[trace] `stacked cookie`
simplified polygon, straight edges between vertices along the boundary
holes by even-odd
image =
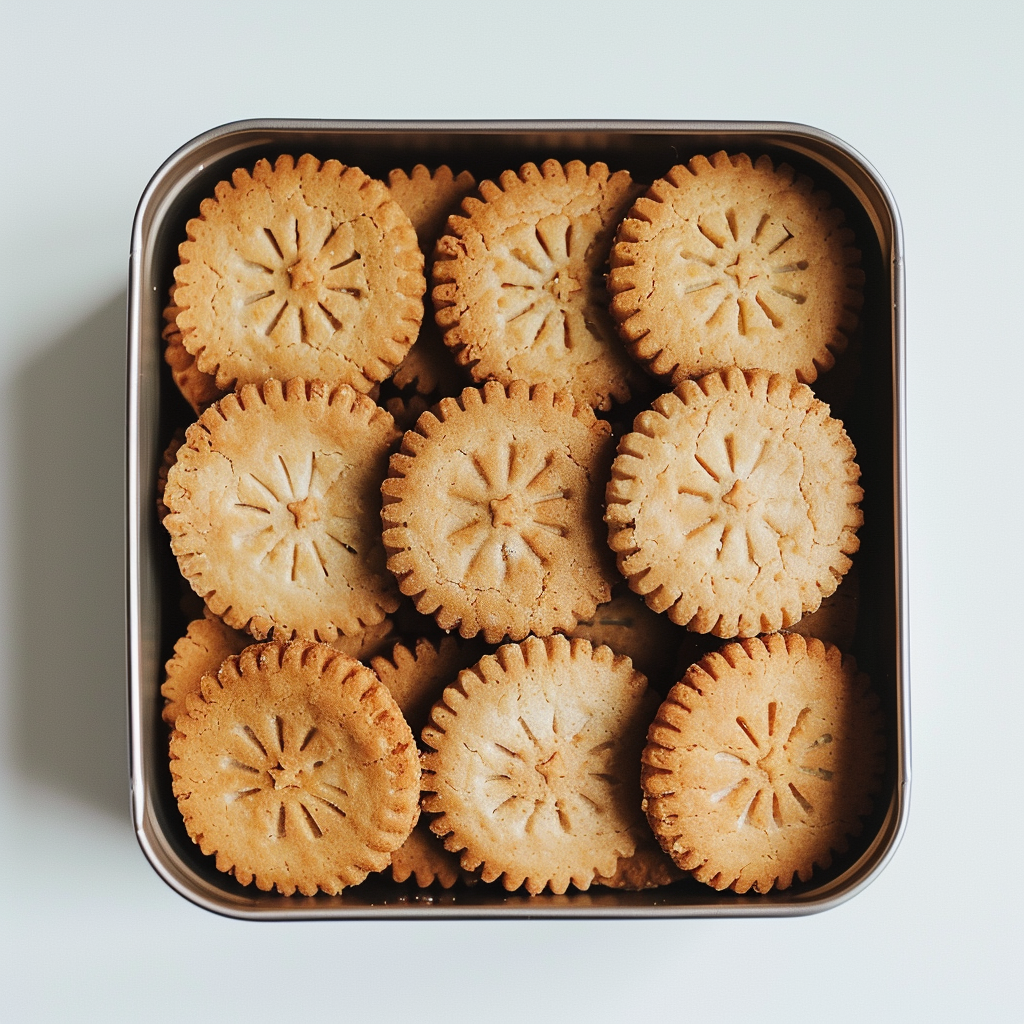
[[[451,887],[461,879],[555,893],[596,883],[640,889],[691,874],[718,887],[763,891],[809,877],[857,832],[881,766],[878,717],[862,675],[834,646],[784,633],[833,597],[857,547],[860,492],[852,442],[807,385],[832,365],[855,325],[862,274],[840,211],[788,168],[720,154],[675,168],[643,194],[626,171],[548,160],[479,184],[446,168],[392,172],[388,186],[336,161],[284,157],[233,174],[188,224],[163,331],[171,374],[199,419],[168,450],[159,503],[182,575],[205,605],[168,661],[165,691],[174,790],[190,836],[241,882],[288,893],[337,892],[390,865],[394,879]],[[424,252],[431,256],[436,329],[422,318]],[[711,654],[708,638],[750,638]],[[658,380],[675,390],[649,401]]]

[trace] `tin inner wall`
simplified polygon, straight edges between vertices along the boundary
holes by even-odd
[[[834,905],[865,883],[890,855],[905,819],[908,745],[905,694],[899,488],[898,373],[901,363],[898,234],[894,208],[869,171],[835,141],[811,130],[775,125],[545,127],[479,126],[355,127],[329,123],[252,122],[211,132],[175,155],[156,176],[140,207],[133,246],[130,329],[129,491],[130,637],[129,666],[135,822],[143,849],[161,875],[181,893],[213,910],[250,917],[507,916],[765,915],[801,913]],[[841,417],[856,446],[865,494],[858,566],[862,594],[854,653],[881,698],[887,726],[887,768],[874,813],[848,851],[810,881],[761,896],[720,893],[692,880],[634,894],[593,887],[588,892],[530,897],[489,884],[435,892],[373,878],[338,897],[287,898],[242,887],[214,868],[187,836],[172,793],[167,760],[167,729],[160,717],[163,665],[188,623],[180,608],[182,581],[154,506],[156,478],[164,448],[176,429],[193,420],[162,361],[161,317],[187,221],[232,169],[286,153],[335,158],[385,180],[391,168],[446,163],[456,172],[468,168],[479,181],[529,161],[580,159],[628,169],[636,180],[649,182],[677,163],[721,149],[787,162],[829,191],[856,234],[866,278],[864,307],[854,345],[862,367],[851,398],[842,402]],[[828,374],[814,386],[820,397],[830,402]]]

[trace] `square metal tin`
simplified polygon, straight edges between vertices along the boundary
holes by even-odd
[[[782,916],[810,913],[836,906],[870,883],[892,855],[906,825],[910,774],[905,478],[903,263],[901,229],[894,201],[878,174],[848,145],[820,130],[794,124],[762,122],[385,122],[254,120],[229,124],[201,135],[173,154],[155,174],[140,200],[131,241],[128,337],[127,585],[129,714],[133,824],[142,850],[158,874],[181,895],[212,911],[253,920],[414,918]],[[155,484],[163,450],[181,419],[181,406],[162,358],[161,315],[188,218],[234,168],[283,153],[334,157],[385,180],[390,168],[447,163],[456,172],[467,167],[480,180],[529,161],[581,159],[627,168],[636,180],[650,182],[689,157],[722,149],[785,160],[830,192],[856,232],[866,278],[862,327],[862,374],[845,423],[857,447],[865,494],[861,554],[861,610],[854,652],[881,698],[887,725],[886,772],[874,813],[849,851],[809,882],[764,895],[718,892],[690,879],[642,893],[592,887],[588,892],[530,896],[488,884],[436,892],[373,878],[340,896],[284,897],[243,886],[218,871],[188,838],[171,792],[166,727],[160,718],[163,666],[186,623],[178,611],[178,573],[155,510]]]

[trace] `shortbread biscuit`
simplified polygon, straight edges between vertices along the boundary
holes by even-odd
[[[197,416],[227,392],[217,387],[215,378],[199,371],[194,356],[185,349],[181,339],[181,332],[176,323],[176,318],[181,309],[174,301],[175,285],[169,288],[169,304],[163,311],[165,323],[161,336],[166,343],[164,358],[170,369],[174,382]]]
[[[441,696],[445,686],[454,682],[459,672],[477,660],[476,645],[460,643],[453,637],[444,637],[436,644],[422,637],[410,647],[397,642],[388,656],[381,655],[373,658],[370,664],[375,673],[393,696],[415,735],[419,735],[428,718],[431,707]],[[406,843],[392,855],[391,867],[393,880],[401,883],[413,878],[420,888],[436,883],[446,889],[450,888],[463,876],[458,857],[444,849],[440,839],[431,832],[426,821],[420,819]]]
[[[808,882],[815,867],[827,869],[834,854],[846,851],[849,837],[859,834],[881,779],[883,740],[877,697],[868,690],[868,678],[834,646],[794,634],[776,634],[727,645],[692,668],[666,699],[649,730],[642,771],[645,810],[654,833],[678,866],[718,889],[731,888],[738,892],[788,888],[795,877]]]
[[[745,637],[790,626],[834,592],[859,544],[856,533],[863,520],[858,504],[862,496],[854,448],[842,426],[806,386],[762,370],[744,372],[735,368],[682,384],[635,419],[634,432],[621,439],[607,490],[606,521],[620,571],[651,608],[694,631],[725,637]]]
[[[380,622],[398,606],[398,595],[387,571],[378,528],[379,484],[386,470],[388,448],[397,436],[390,414],[348,387],[293,379],[284,384],[270,379],[259,388],[249,384],[218,402],[190,427],[168,479],[163,499],[171,512],[164,520],[183,575],[208,606],[231,626],[263,639],[273,629],[277,638],[301,637],[329,642],[339,634],[352,635]]]
[[[731,365],[765,368],[809,383],[834,364],[834,353],[842,350],[858,320],[864,278],[852,231],[843,225],[844,215],[810,180],[783,163],[776,169],[766,155],[753,164],[745,154],[730,156],[721,151],[708,159],[699,155],[655,182],[619,227],[608,280],[612,314],[629,351],[653,373],[671,379],[671,383]]]
[[[678,644],[688,634],[664,615],[659,615],[648,608],[642,597],[629,590],[623,582],[616,586],[610,601],[598,606],[592,618],[580,621],[567,635],[586,639],[594,646],[607,645],[617,654],[628,656],[636,669],[644,674],[652,685],[673,668]],[[668,680],[669,685],[677,680],[676,676]]]
[[[409,175],[403,170],[392,170],[388,178],[391,195],[407,214],[416,232],[420,247],[426,258],[432,258],[435,245],[449,215],[458,211],[460,202],[475,189],[475,178],[466,170],[456,176],[444,165],[431,172],[425,165],[417,164]],[[453,395],[470,382],[464,370],[456,364],[453,353],[444,345],[440,332],[428,315],[424,320],[420,335],[395,373],[394,382],[400,389],[412,385],[418,393],[425,395],[439,391]]]
[[[860,593],[860,583],[856,560],[835,592],[822,600],[820,607],[815,611],[806,615],[788,628],[806,637],[816,637],[824,642],[831,643],[845,652],[851,651],[856,634]]]
[[[587,406],[546,385],[486,383],[482,389],[465,389],[459,399],[446,398],[405,434],[400,452],[391,458],[388,478],[382,483],[384,540],[389,568],[422,614],[433,614],[443,630],[458,629],[465,638],[481,633],[489,643],[571,629],[580,618],[592,617],[598,603],[608,600],[614,571],[600,535],[601,490],[611,452],[610,428]]]
[[[594,883],[611,888],[630,891],[638,891],[665,886],[686,877],[649,834],[639,840],[634,854],[630,857],[620,857],[615,872],[605,877],[595,877]]]
[[[611,174],[603,162],[587,166],[575,159],[564,166],[549,159],[538,169],[532,162],[499,175],[499,184],[486,180],[479,186],[480,199],[468,198],[462,203],[466,216],[453,216],[438,243],[432,273],[436,322],[445,332],[444,339],[478,382],[492,377],[506,384],[515,379],[549,383],[571,391],[576,400],[603,409],[628,398],[634,370],[608,317],[604,273],[615,227],[639,191],[626,170]]]
[[[200,216],[186,224],[188,240],[179,246],[180,265],[175,269],[177,316],[182,342],[201,372],[213,376],[221,389],[274,377],[315,377],[343,381],[364,394],[394,371],[415,339],[422,319],[423,261],[411,223],[384,184],[334,160],[322,162],[307,154],[297,160],[281,155],[272,168],[266,159],[257,162],[252,173],[240,168],[200,205]]]
[[[165,681],[160,689],[166,702],[161,716],[171,726],[184,710],[189,696],[199,696],[204,675],[215,675],[226,658],[241,651],[252,644],[252,636],[229,627],[206,607],[203,617],[190,622],[185,636],[176,642],[173,656],[165,665]],[[329,644],[335,650],[366,664],[387,646],[393,633],[393,625],[390,619],[385,620],[352,636],[339,636]]]
[[[201,696],[187,700],[187,713],[179,716],[170,746],[173,789],[189,835],[207,855],[216,855],[216,866],[246,885],[254,881],[258,889],[312,895],[319,889],[332,895],[386,866],[392,853],[407,839],[419,815],[419,763],[412,733],[391,696],[367,667],[321,643],[276,641],[252,646],[224,663],[217,675],[204,677]]]
[[[177,429],[163,454],[160,466],[157,472],[157,491],[156,504],[158,519],[162,522],[169,511],[163,501],[163,497],[169,471],[176,461],[177,452],[185,440],[185,429]]]
[[[507,890],[566,892],[569,883],[586,890],[597,876],[613,876],[622,857],[631,857],[644,833],[637,781],[644,733],[658,702],[626,657],[616,657],[608,647],[592,648],[587,641],[554,636],[506,645],[462,673],[434,707],[421,739],[429,751],[423,755],[423,809],[437,815],[429,825],[451,852],[460,852],[463,869],[480,869],[485,883],[500,879]]]

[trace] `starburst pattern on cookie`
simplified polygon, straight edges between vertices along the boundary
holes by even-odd
[[[622,438],[606,494],[610,546],[617,552],[619,569],[652,609],[695,631],[726,637],[749,636],[790,626],[834,592],[859,544],[856,532],[863,520],[858,504],[863,495],[853,446],[841,425],[807,387],[762,370],[743,372],[735,368],[682,384],[635,419],[634,431]]]
[[[364,394],[394,371],[415,339],[422,319],[423,261],[411,223],[382,183],[332,159],[322,163],[308,154],[297,160],[283,155],[273,165],[259,160],[251,173],[239,168],[200,205],[200,217],[187,222],[188,240],[179,247],[181,262],[175,271],[177,316],[182,342],[202,373],[214,376],[220,389],[277,376],[321,377],[344,381]]]
[[[696,664],[672,690],[649,731],[642,777],[647,815],[659,842],[679,866],[718,889],[730,887],[740,892],[788,887],[795,876],[807,882],[815,866],[828,868],[834,852],[846,850],[848,837],[858,833],[880,776],[882,739],[876,698],[867,691],[868,679],[833,646],[794,634],[773,634],[727,646]]]
[[[731,157],[722,152],[674,167],[639,200],[619,227],[611,256],[608,289],[612,297],[610,308],[629,351],[655,374],[669,377],[673,382],[730,365],[765,368],[809,383],[835,363],[835,353],[844,350],[858,319],[864,278],[851,232],[826,193],[814,190],[812,181],[784,164],[775,169],[767,156],[752,163],[744,153]]]
[[[601,481],[611,445],[610,428],[587,407],[546,385],[488,383],[481,389],[466,389],[459,399],[444,399],[432,413],[425,413],[403,439],[402,450],[391,459],[388,479],[382,484],[384,540],[390,570],[423,614],[435,614],[443,629],[457,628],[466,638],[481,632],[489,643],[570,628],[610,596],[611,577],[595,514],[599,512]]]
[[[435,707],[422,739],[432,751],[423,756],[424,809],[439,816],[430,823],[450,851],[462,851],[462,866],[471,871],[482,865],[483,881],[502,880],[507,889],[564,892],[570,882],[586,889],[597,875],[612,876],[621,857],[631,857],[643,832],[635,797],[637,749],[657,702],[627,658],[616,658],[608,647],[592,648],[587,641],[555,636],[506,646],[463,673]]]
[[[433,272],[436,319],[460,362],[469,367],[475,379],[546,381],[571,390],[577,400],[608,409],[612,400],[628,400],[632,370],[608,317],[604,269],[614,227],[638,192],[627,171],[610,174],[606,165],[547,160],[539,169],[532,163],[500,175],[498,183],[482,181],[479,198],[463,202],[464,216],[452,216],[438,246]]]

